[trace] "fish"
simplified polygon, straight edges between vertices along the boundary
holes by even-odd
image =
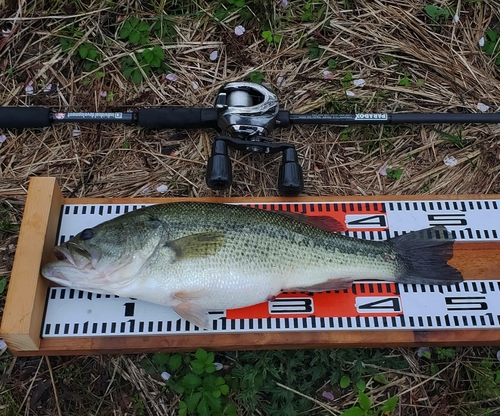
[[[386,240],[374,241],[347,236],[334,230],[336,225],[320,218],[316,223],[312,217],[287,212],[267,210],[234,204],[202,202],[172,202],[155,204],[134,210],[82,231],[67,241],[53,248],[56,259],[44,265],[41,270],[42,277],[66,287],[98,293],[133,298],[170,307],[180,316],[201,328],[211,328],[208,311],[240,308],[268,301],[284,291],[316,292],[349,288],[355,280],[375,280],[400,283],[443,284],[457,283],[463,280],[461,272],[447,263],[453,254],[453,240],[443,225],[409,232]]]

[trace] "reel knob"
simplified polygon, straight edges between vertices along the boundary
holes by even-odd
[[[304,186],[302,169],[298,161],[297,151],[293,148],[288,148],[283,151],[282,159],[282,163],[279,168],[278,181],[278,189],[281,195],[286,196],[292,196],[297,195],[302,191]]]
[[[215,140],[212,146],[212,154],[208,160],[206,176],[206,182],[208,187],[215,190],[222,190],[228,188],[232,183],[232,170],[231,161],[228,154],[228,149],[226,143],[222,140]]]

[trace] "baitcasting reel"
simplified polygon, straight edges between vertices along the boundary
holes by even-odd
[[[303,190],[303,178],[302,169],[298,161],[297,151],[293,145],[288,143],[282,143],[278,144],[269,136],[276,124],[282,121],[278,119],[279,111],[279,104],[276,96],[261,85],[245,82],[234,82],[222,87],[215,101],[218,118],[218,126],[222,134],[218,134],[212,146],[212,154],[208,161],[206,176],[206,182],[209,187],[216,190],[228,189],[232,182],[232,171],[231,162],[228,152],[228,147],[241,151],[270,154],[282,151],[282,162],[279,169],[278,180],[278,189],[282,195],[297,195]]]

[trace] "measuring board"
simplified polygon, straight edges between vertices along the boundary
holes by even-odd
[[[500,295],[500,195],[382,196],[345,197],[187,198],[64,198],[55,178],[35,177],[30,182],[14,262],[1,323],[0,334],[14,355],[63,355],[192,351],[197,349],[218,350],[377,347],[500,345]],[[281,210],[315,216],[330,216],[343,226],[343,234],[364,239],[383,240],[409,231],[444,224],[456,241],[449,264],[462,272],[465,282],[448,286],[398,284],[382,282],[358,282],[348,290],[314,293],[282,293],[273,301],[246,308],[212,312],[213,324],[211,330],[200,330],[182,319],[169,308],[127,298],[94,294],[58,287],[40,275],[41,267],[54,259],[53,247],[80,231],[127,212],[147,205],[181,201],[213,202],[248,205],[258,209]]]
[[[353,330],[403,330],[408,329],[431,330],[481,328],[500,328],[500,281],[472,281],[449,286],[396,284],[367,282],[355,284],[351,289],[318,293],[282,293],[275,300],[242,309],[211,312],[212,326],[211,330],[203,330],[181,318],[170,308],[141,301],[61,288],[50,288],[41,337],[126,336],[195,334],[201,332],[218,333]],[[254,208],[299,213],[311,216],[330,216],[344,226],[344,235],[373,240],[382,240],[410,231],[437,225],[445,225],[453,238],[459,241],[500,241],[500,200],[469,200],[429,201],[364,201],[333,203],[316,202],[296,203],[243,204]],[[61,244],[82,230],[150,204],[113,204],[85,205],[63,206],[57,243]]]

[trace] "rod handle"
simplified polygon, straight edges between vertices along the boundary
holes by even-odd
[[[50,109],[41,107],[0,107],[0,128],[13,128],[17,129],[30,128],[42,128],[51,126],[51,122]]]
[[[138,125],[145,128],[158,129],[166,128],[175,129],[188,129],[211,128],[217,128],[217,110],[214,108],[193,108],[171,107],[162,107],[158,108],[139,109],[138,113]]]

